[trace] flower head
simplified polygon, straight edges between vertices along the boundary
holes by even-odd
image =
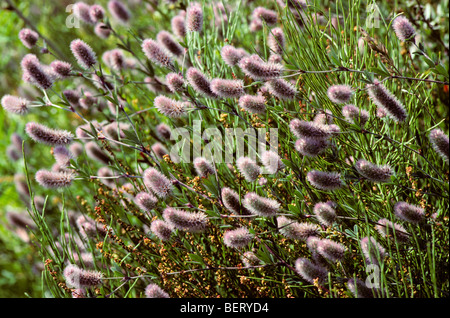
[[[177,101],[163,95],[158,95],[154,100],[154,105],[158,110],[161,114],[165,115],[171,118],[176,118],[184,116],[186,112],[185,108],[187,104],[183,102]]]
[[[105,153],[99,145],[94,141],[90,141],[85,144],[85,148],[86,154],[88,157],[92,159],[100,162],[104,164],[108,164],[112,162],[112,160],[107,153]]]
[[[93,4],[95,5],[90,6],[89,10],[89,14],[91,19],[94,23],[96,23],[104,19],[105,14],[105,10],[104,9],[101,5],[97,4]]]
[[[163,45],[167,51],[168,51],[175,56],[179,57],[183,56],[184,52],[184,48],[174,39],[170,33],[164,30],[161,30],[157,35],[157,41]]]
[[[147,285],[145,289],[145,294],[147,298],[170,298],[169,294],[162,289],[162,288],[157,285],[153,283],[151,283]]]
[[[71,42],[70,47],[72,53],[76,59],[79,66],[86,70],[93,66],[97,63],[97,58],[95,53],[90,46],[80,39],[76,39]]]
[[[173,73],[168,73],[166,76],[166,84],[171,92],[173,92],[173,93],[182,91],[184,87],[184,80],[183,76],[177,73],[175,73],[171,72]]]
[[[181,14],[174,16],[171,20],[171,26],[173,34],[180,38],[184,38],[186,33],[185,17],[182,15]]]
[[[409,241],[409,234],[405,228],[401,225],[397,223],[395,223],[385,218],[381,218],[383,219],[378,220],[376,225],[375,228],[379,233],[382,237],[391,238],[395,238],[398,242],[403,243],[405,243]]]
[[[281,234],[290,239],[297,240],[301,240],[306,241],[310,237],[314,237],[318,235],[320,229],[318,225],[313,223],[305,222],[300,223],[284,216],[278,216],[277,219],[278,227]]]
[[[196,2],[194,3],[188,7],[186,14],[186,27],[188,31],[195,32],[199,32],[202,30],[203,24],[203,11],[200,5],[200,4],[196,3]]]
[[[154,193],[160,198],[164,199],[170,195],[172,191],[173,186],[171,181],[164,175],[160,172],[153,168],[149,168],[144,171],[143,176],[145,185]]]
[[[360,243],[362,252],[365,257],[367,262],[371,264],[379,265],[379,261],[383,260],[387,255],[387,254],[384,248],[372,237],[365,237],[361,239]]]
[[[72,264],[66,266],[63,272],[64,277],[67,285],[73,287],[77,288],[81,288],[92,287],[100,285],[103,283],[103,275],[101,272],[84,270],[76,265]]]
[[[212,164],[204,158],[202,157],[196,157],[193,162],[195,170],[200,177],[206,177],[211,174],[211,175],[215,174],[215,170]]]
[[[430,139],[433,149],[447,162],[449,162],[449,139],[448,135],[445,135],[443,131],[437,128],[431,131],[429,135],[429,139]]]
[[[353,90],[350,86],[346,85],[332,85],[332,86],[328,88],[327,93],[328,96],[331,101],[338,104],[347,103],[351,98],[353,94]]]
[[[394,207],[394,212],[397,217],[402,220],[410,223],[417,224],[421,223],[424,219],[425,215],[424,210],[422,207],[405,202],[401,201],[402,202],[397,202]]]
[[[304,156],[313,157],[317,156],[322,153],[327,149],[330,144],[328,139],[322,138],[318,138],[300,137],[295,143],[295,148],[298,152]]]
[[[248,56],[248,53],[243,49],[233,47],[235,46],[229,45],[225,45],[221,50],[221,56],[225,63],[230,66],[234,66],[238,64],[241,59],[246,56]]]
[[[157,206],[158,200],[155,196],[150,193],[146,192],[140,192],[135,196],[134,201],[139,208],[144,211],[149,212]]]
[[[240,97],[238,102],[240,107],[249,112],[258,114],[262,114],[266,112],[266,100],[264,96],[262,95],[244,95]]]
[[[345,246],[340,243],[333,241],[329,239],[321,239],[317,244],[317,252],[324,257],[329,260],[333,262],[336,262],[342,260],[346,249]]]
[[[307,281],[313,285],[316,281],[321,285],[325,283],[328,277],[328,271],[323,267],[314,263],[308,259],[304,258],[298,258],[295,263],[295,267],[298,273]]]
[[[19,38],[23,45],[30,49],[35,46],[39,38],[39,37],[38,33],[30,29],[26,28],[19,30]]]
[[[398,99],[388,91],[384,85],[377,80],[374,80],[373,84],[368,84],[368,93],[370,98],[376,105],[384,110],[387,114],[390,117],[396,121],[403,122],[407,117],[407,113],[404,107]]]
[[[244,177],[246,181],[251,182],[255,181],[258,177],[260,175],[261,171],[260,167],[257,165],[255,161],[248,157],[239,157],[236,163],[238,170],[241,172]]]
[[[361,109],[360,109],[353,105],[349,104],[345,106],[344,106],[342,110],[342,112],[345,118],[351,123],[359,124],[363,127],[368,120],[370,115],[368,111]]]
[[[206,214],[202,212],[189,212],[182,210],[169,207],[164,210],[163,215],[165,221],[175,228],[187,232],[193,232],[193,233],[205,231],[208,225],[208,219]]]
[[[312,170],[307,173],[307,180],[316,188],[327,191],[330,191],[338,189],[343,185],[340,174],[337,172],[329,172],[314,170]]]
[[[87,4],[81,1],[77,2],[73,5],[73,12],[76,17],[85,23],[89,24],[93,24],[94,22],[91,17],[90,12],[90,6]]]
[[[300,120],[296,118],[290,121],[289,127],[294,136],[298,138],[308,138],[325,139],[330,137],[332,133],[329,125],[327,125],[311,121]]]
[[[280,99],[287,100],[294,99],[297,93],[297,90],[294,85],[284,79],[280,78],[276,79],[272,79],[268,81],[265,85],[270,93]]]
[[[174,69],[174,65],[170,56],[166,51],[161,45],[161,44],[157,42],[152,39],[145,39],[142,43],[142,49],[147,58],[154,63],[162,67],[166,67],[170,69]]]
[[[222,79],[216,78],[211,81],[210,86],[213,93],[223,98],[238,98],[244,94],[244,90],[243,88],[244,84],[242,80],[238,80]]]
[[[108,3],[108,9],[114,18],[122,24],[127,24],[131,17],[131,15],[128,9],[125,4],[124,5],[121,1],[115,0],[110,0]]]
[[[7,94],[2,97],[1,102],[0,102],[3,108],[7,111],[14,114],[23,115],[27,113],[29,109],[28,106],[30,102],[27,99]]]
[[[253,237],[253,236],[246,227],[242,227],[234,230],[229,230],[224,233],[224,244],[230,247],[238,249],[248,246],[251,241]]]
[[[56,60],[57,61],[53,61],[50,65],[51,68],[58,78],[64,78],[69,77],[72,71],[72,66],[70,63],[62,61]]]
[[[223,187],[221,191],[222,201],[225,207],[231,212],[236,214],[240,214],[242,209],[242,207],[240,203],[240,199],[238,193],[237,193],[233,190],[232,189],[227,187]]]
[[[272,199],[268,198],[262,197],[253,192],[249,192],[244,197],[243,204],[245,208],[246,208],[253,214],[270,217],[276,215],[280,207],[280,203]]]
[[[398,38],[402,41],[414,41],[414,37],[416,33],[415,29],[412,24],[408,19],[403,16],[399,16],[393,21],[392,26]]]
[[[285,45],[285,37],[282,29],[278,27],[277,27],[270,30],[268,36],[267,42],[270,49],[277,55],[282,55]]]
[[[43,67],[37,57],[33,54],[28,54],[24,56],[21,62],[21,66],[23,71],[23,79],[27,82],[33,84],[42,89],[49,89],[53,84],[53,76],[47,71]]]
[[[318,220],[322,225],[326,226],[330,226],[335,222],[337,215],[336,217],[336,212],[332,205],[327,202],[319,202],[314,205],[313,211]]]
[[[267,25],[273,25],[277,23],[278,16],[276,12],[272,10],[262,7],[258,7],[253,10],[252,15],[254,19],[260,20],[264,21]]]
[[[245,74],[255,80],[267,80],[276,78],[282,75],[283,68],[284,67],[280,64],[268,62],[264,62],[258,55],[253,54],[253,55],[248,56],[241,58],[238,64],[239,66]]]
[[[218,97],[211,89],[211,85],[210,81],[201,71],[196,68],[192,67],[191,67],[187,70],[186,75],[186,77],[189,83],[193,88],[195,91],[207,97],[213,98],[217,98]]]
[[[150,228],[151,232],[157,236],[161,241],[165,241],[169,240],[173,232],[173,227],[167,222],[163,220],[157,220],[159,219],[152,221]]]
[[[75,177],[75,174],[71,172],[55,172],[42,169],[42,170],[37,171],[35,177],[37,182],[42,186],[46,188],[61,188],[70,186]]]
[[[389,182],[394,172],[391,167],[387,165],[380,166],[369,162],[363,159],[359,159],[355,164],[355,169],[364,177],[369,180],[375,182]]]
[[[261,161],[269,174],[274,174],[281,170],[285,168],[285,164],[282,161],[280,157],[276,152],[272,151],[265,151],[261,156]]]
[[[67,145],[72,142],[74,137],[72,133],[68,131],[64,130],[60,130],[52,129],[41,124],[33,122],[28,122],[25,127],[26,133],[36,142],[37,142],[53,146],[62,145]]]

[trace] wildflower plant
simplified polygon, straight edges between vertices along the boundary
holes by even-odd
[[[448,128],[448,26],[437,23],[448,10],[444,4],[428,3],[425,18],[422,6],[401,1],[380,3],[377,27],[368,27],[367,1],[241,1],[135,1],[101,0],[94,3],[78,1],[69,13],[60,2],[52,2],[51,15],[45,10],[36,18],[30,4],[5,0],[9,7],[0,16],[12,39],[0,61],[1,95],[0,126],[2,130],[0,238],[6,261],[0,257],[0,270],[34,282],[34,289],[25,291],[34,297],[115,298],[258,298],[445,297],[449,291],[448,268]],[[0,296],[16,291],[0,279]],[[46,19],[59,22],[62,29],[54,31]],[[79,22],[79,27],[68,27],[71,18]]]

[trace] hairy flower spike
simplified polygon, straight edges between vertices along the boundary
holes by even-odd
[[[164,175],[158,171],[154,168],[148,168],[143,172],[144,183],[148,188],[160,198],[163,199],[167,198],[172,192],[172,188],[173,186],[171,181]]]
[[[321,239],[317,244],[317,252],[324,257],[329,260],[333,262],[336,262],[342,260],[346,249],[345,246],[329,239]]]
[[[186,14],[186,27],[188,31],[195,32],[199,32],[202,30],[203,24],[203,11],[199,3],[194,3],[189,7],[188,8]]]
[[[278,19],[278,16],[276,12],[272,10],[262,7],[258,7],[253,10],[252,15],[254,19],[258,19],[263,21],[268,25],[270,26],[276,24]]]
[[[69,172],[55,172],[42,169],[36,172],[35,178],[38,183],[42,186],[46,188],[53,188],[53,189],[66,187],[70,186],[76,174]]]
[[[285,100],[289,100],[294,99],[297,93],[297,91],[294,85],[284,79],[280,78],[278,79],[274,79],[270,80],[265,84],[270,93],[280,99]]]
[[[307,173],[307,180],[316,188],[327,191],[330,191],[338,189],[343,186],[343,182],[342,182],[340,174],[336,172],[329,172],[314,170],[312,170]]]
[[[295,143],[295,148],[298,152],[304,156],[312,157],[316,157],[322,153],[327,149],[330,144],[328,140],[324,138],[316,138],[300,137]]]
[[[56,146],[53,150],[53,155],[57,164],[63,167],[68,167],[70,163],[70,160],[74,158],[74,156],[69,149],[64,146]]]
[[[66,266],[63,272],[63,275],[68,286],[78,288],[87,288],[97,286],[103,284],[103,275],[101,272],[84,270],[73,264],[69,264],[71,265]]]
[[[171,131],[170,127],[166,124],[164,123],[162,123],[156,126],[156,133],[158,136],[159,137],[164,140],[170,140],[171,136]]]
[[[284,50],[285,44],[285,37],[283,32],[281,28],[277,27],[269,31],[267,42],[270,49],[277,55],[282,55]]]
[[[371,264],[380,265],[380,261],[382,261],[387,255],[387,254],[384,248],[372,237],[365,237],[361,239],[360,243],[362,252],[365,257],[367,262]]]
[[[0,103],[5,110],[11,113],[19,115],[25,115],[29,110],[28,106],[30,102],[27,99],[7,94],[3,96]]]
[[[145,294],[147,298],[170,298],[168,293],[163,290],[162,288],[155,284],[153,283],[151,283],[147,285],[145,289]]]
[[[223,187],[221,191],[222,201],[225,207],[226,208],[231,212],[235,214],[241,214],[242,208],[240,201],[239,195],[235,191],[230,188],[226,187]]]
[[[425,215],[424,210],[422,207],[415,205],[409,204],[406,202],[400,201],[402,202],[397,202],[394,207],[394,212],[397,217],[402,220],[413,224],[417,224],[421,223],[424,219]]]
[[[166,67],[170,69],[174,69],[174,65],[171,58],[167,52],[162,48],[160,44],[152,39],[145,39],[142,44],[142,49],[147,58],[154,63],[162,67]]]
[[[30,29],[26,28],[19,30],[19,38],[23,45],[30,49],[35,46],[39,38],[39,37],[38,33]]]
[[[355,167],[358,172],[364,177],[369,180],[375,182],[390,182],[391,177],[394,173],[391,167],[387,165],[379,166],[362,159],[360,159],[355,163]]]
[[[179,38],[181,38],[181,39],[185,37],[186,33],[185,17],[182,15],[181,14],[174,16],[171,20],[171,26],[173,34]]]
[[[404,42],[407,41],[413,41],[414,43],[414,37],[416,33],[415,29],[412,24],[408,19],[403,16],[399,16],[393,21],[392,26],[395,32],[395,33],[400,40]]]
[[[361,124],[359,125],[364,126],[368,120],[370,115],[368,111],[360,109],[353,105],[349,104],[345,106],[344,106],[342,110],[342,112],[344,116],[347,120],[348,122],[356,124]]]
[[[206,160],[206,159],[202,157],[198,157],[194,159],[193,163],[197,174],[201,177],[206,178],[209,174],[213,175],[215,174],[215,170],[211,163]]]
[[[182,57],[184,53],[184,49],[177,41],[173,39],[172,35],[168,32],[163,30],[158,33],[156,38],[159,43],[165,47],[165,49],[175,56],[180,57]]]
[[[230,45],[225,45],[221,50],[221,56],[224,61],[227,65],[231,67],[237,65],[242,58],[249,55],[248,54],[244,49],[235,48],[234,46]]]
[[[108,164],[112,162],[112,160],[101,148],[95,141],[90,141],[85,144],[85,148],[86,154],[88,157],[92,159],[100,162],[104,164]]]
[[[332,132],[330,130],[330,126],[314,122],[302,120],[296,118],[290,121],[289,127],[294,136],[298,138],[316,138],[325,139],[330,137]]]
[[[244,207],[248,209],[252,214],[269,217],[276,215],[279,209],[280,205],[277,201],[268,198],[262,197],[253,192],[250,192],[245,195],[243,202]]]
[[[351,98],[353,94],[353,90],[350,86],[346,85],[332,85],[332,86],[328,88],[327,93],[328,96],[331,101],[338,104],[347,103]]]
[[[23,71],[23,79],[27,82],[33,84],[42,89],[49,89],[53,84],[53,79],[51,75],[47,72],[41,64],[36,55],[32,54],[28,54],[24,56],[21,62],[21,67]]]
[[[261,264],[261,260],[256,256],[256,254],[250,251],[246,251],[248,252],[243,253],[241,257],[241,259],[245,267],[248,267],[257,266]]]
[[[316,204],[315,203],[313,210],[314,213],[320,223],[325,226],[331,226],[336,220],[336,212],[332,205],[333,204],[331,204],[327,202],[320,202]]]
[[[224,243],[225,245],[233,248],[240,249],[248,246],[253,238],[253,236],[246,227],[242,227],[234,230],[229,230],[224,233],[224,238],[223,236]]]
[[[108,9],[112,15],[116,20],[122,24],[127,24],[129,21],[131,17],[130,11],[128,9],[125,4],[124,5],[121,1],[115,0],[110,0],[108,3]]]
[[[76,39],[71,42],[70,47],[72,53],[76,59],[79,66],[86,70],[87,70],[96,64],[97,62],[96,54],[95,53],[90,46],[80,39]]]
[[[206,214],[202,212],[189,212],[182,210],[169,207],[164,210],[163,215],[165,221],[169,223],[173,227],[182,231],[196,233],[205,231],[208,225],[208,219]]]
[[[258,114],[262,114],[266,112],[266,104],[265,106],[266,101],[265,97],[262,95],[244,95],[239,98],[239,102],[238,102],[240,107],[249,112]]]
[[[64,130],[58,130],[52,129],[40,124],[34,122],[30,122],[26,124],[25,129],[26,133],[35,141],[41,143],[53,146],[62,145],[67,145],[72,142],[74,137],[72,133],[68,131]]]
[[[85,23],[89,24],[93,24],[95,23],[92,19],[90,13],[90,7],[89,5],[85,3],[80,1],[75,3],[72,8],[74,16]]]
[[[323,267],[319,265],[314,264],[313,262],[308,259],[304,258],[298,258],[295,263],[295,267],[298,273],[307,281],[312,284],[314,284],[316,280],[321,286],[327,281],[328,275],[328,271]]]
[[[384,85],[377,80],[374,80],[373,84],[368,84],[368,93],[371,100],[379,107],[386,111],[387,115],[396,121],[403,122],[407,117],[407,113],[404,107],[397,98],[388,91]]]
[[[165,241],[169,240],[173,232],[173,227],[167,222],[163,220],[157,220],[159,219],[152,221],[150,228],[151,232],[157,236],[161,241]]]
[[[272,151],[265,151],[261,156],[261,161],[269,174],[274,174],[281,170],[285,168],[285,164],[282,161],[280,157],[276,152]]]
[[[145,192],[140,192],[135,196],[134,201],[138,207],[142,210],[146,212],[149,212],[157,206],[158,200],[156,197],[149,193]]]
[[[244,84],[242,80],[238,80],[222,79],[216,78],[211,81],[210,86],[213,93],[220,97],[225,98],[237,98],[241,96],[245,93],[243,88]]]
[[[283,71],[283,66],[280,64],[268,62],[265,62],[257,55],[254,54],[249,56],[241,58],[238,64],[239,66],[245,74],[255,80],[268,80],[276,78],[281,76]]]
[[[302,223],[297,222],[284,216],[278,216],[277,219],[278,227],[281,234],[290,239],[306,241],[310,237],[314,237],[318,235],[320,229],[318,225],[316,224],[304,222]]]
[[[102,22],[97,22],[94,28],[94,33],[99,37],[103,39],[107,39],[110,35],[112,31],[110,27],[106,24]]]
[[[449,161],[449,139],[448,135],[445,135],[443,131],[437,128],[431,131],[429,135],[429,139],[431,143],[434,150],[448,163]]]
[[[240,157],[236,162],[238,170],[239,170],[244,177],[246,181],[251,182],[255,181],[258,177],[260,175],[261,171],[260,167],[257,165],[255,161],[248,157]]]
[[[166,76],[166,84],[171,92],[173,93],[180,92],[184,89],[184,81],[183,76],[177,73],[168,73]]]
[[[183,116],[187,114],[185,108],[187,104],[186,103],[174,100],[163,95],[158,95],[154,100],[154,105],[158,110],[161,114],[165,115],[171,118],[178,118]]]
[[[95,4],[89,7],[89,13],[91,20],[95,23],[96,23],[104,19],[105,15],[105,11],[103,7],[101,5]]]
[[[393,223],[393,222],[385,218],[383,218],[377,221],[377,225],[375,225],[375,228],[379,233],[382,237],[390,238],[394,238],[400,243],[405,243],[409,241],[409,234],[405,228],[401,225],[397,223]]]
[[[72,66],[70,63],[62,61],[56,60],[57,61],[53,61],[50,65],[51,68],[56,75],[57,77],[62,78],[60,79],[66,78],[71,75],[72,70]]]
[[[207,97],[214,98],[218,98],[218,97],[211,89],[211,84],[208,78],[199,70],[193,67],[191,67],[187,70],[186,75],[186,77],[189,83],[193,88],[195,91]]]

